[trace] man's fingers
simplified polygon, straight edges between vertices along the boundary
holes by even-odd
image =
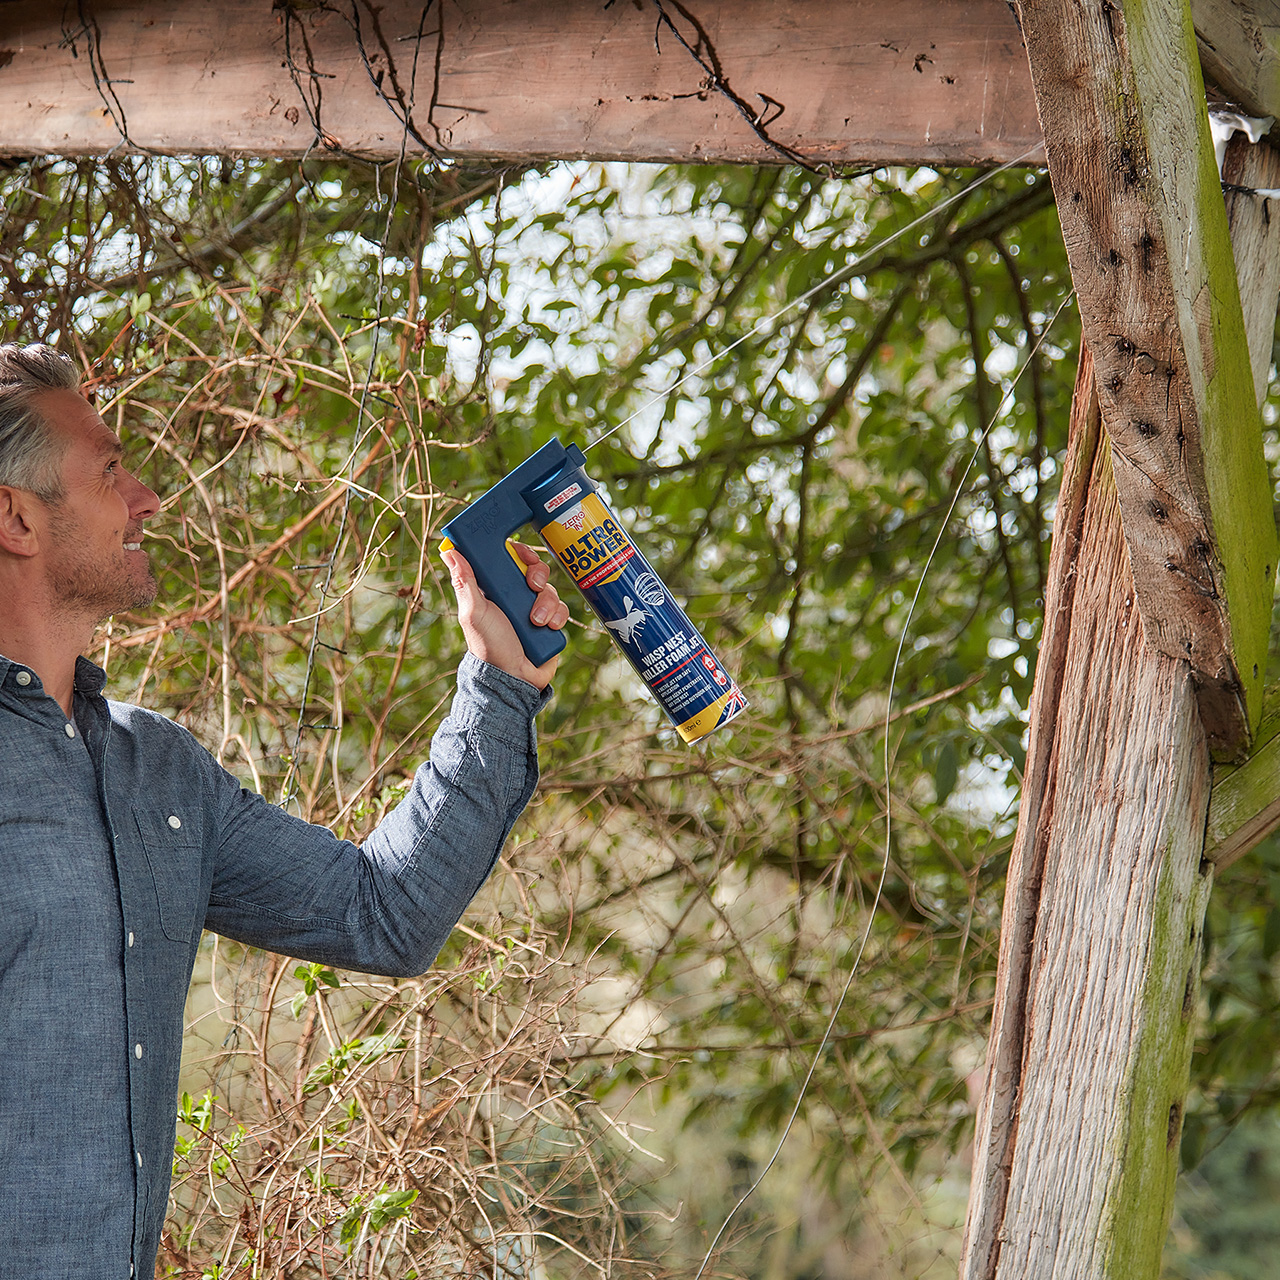
[[[549,583],[549,569],[533,549],[518,543],[513,543],[527,564],[526,581],[537,596],[529,616],[535,624],[561,630],[566,625],[569,617],[569,609],[560,599],[557,591]],[[449,570],[453,587],[458,600],[460,620],[476,612],[484,599],[469,563],[453,547],[442,551],[442,559]]]
[[[546,626],[552,629],[561,629],[567,624],[570,614],[568,606],[563,603],[552,588],[540,595],[531,612],[531,620],[538,625]]]
[[[513,541],[511,544],[515,549],[518,556],[526,566],[526,580],[530,588],[536,592],[540,592],[548,585],[550,578],[550,570],[542,560],[537,550],[525,544]]]
[[[450,547],[441,551],[441,556],[450,573],[452,585],[456,591],[465,586],[469,567],[459,554]]]
[[[537,550],[524,544],[514,541],[510,544],[515,548],[517,554],[526,566],[526,583],[538,596],[530,612],[530,620],[536,625],[549,627],[553,629],[562,629],[568,621],[569,611],[560,599],[556,589],[550,585],[550,569],[541,558]]]
[[[562,629],[567,622],[569,615],[568,607],[560,600],[554,588],[548,587],[540,591],[530,614],[531,621],[538,625],[548,626],[553,629]]]

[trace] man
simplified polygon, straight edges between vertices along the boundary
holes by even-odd
[[[393,976],[423,972],[488,872],[537,780],[534,716],[546,701],[557,660],[533,668],[502,613],[483,598],[463,557],[446,552],[467,645],[453,707],[404,801],[359,848],[244,791],[185,730],[156,714],[103,699],[104,673],[81,656],[105,616],[151,603],[157,588],[143,539],[159,498],[123,467],[121,442],[78,391],[73,363],[47,346],[0,345],[0,974],[0,1277],[11,1280],[116,1280],[151,1275],[169,1189],[184,1002],[202,927],[304,959]],[[561,628],[568,617],[535,553],[523,548],[536,623]]]

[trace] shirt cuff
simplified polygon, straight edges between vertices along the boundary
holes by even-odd
[[[506,740],[514,746],[524,747],[528,744],[531,724],[537,714],[551,699],[554,689],[549,685],[541,691],[522,679],[509,674],[467,652],[460,663],[457,674],[457,689],[450,716],[464,725],[475,725],[493,737]]]

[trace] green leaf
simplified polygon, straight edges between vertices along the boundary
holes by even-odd
[[[948,740],[940,746],[936,755],[934,770],[935,800],[938,805],[943,805],[953,792],[958,780],[958,757],[954,744]]]

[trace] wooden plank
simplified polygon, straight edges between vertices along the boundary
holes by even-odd
[[[1023,0],[1021,15],[1068,255],[1079,298],[1083,329],[1094,357],[1140,609],[1147,635],[1164,654],[1189,660],[1214,757],[1241,757],[1258,722],[1277,558],[1270,491],[1227,226],[1186,0]]]
[[[1037,668],[1027,769],[1005,901],[996,1000],[960,1273],[963,1280],[1155,1280],[1171,1209],[1190,1056],[1203,915],[1213,876],[1201,857],[1210,768],[1204,732],[1186,662],[1165,656],[1148,643],[1137,608],[1110,451],[1100,428],[1093,373],[1086,350],[1078,383],[1050,568],[1045,639]]]
[[[1269,384],[1276,324],[1277,300],[1280,296],[1280,198],[1255,195],[1256,190],[1280,190],[1280,152],[1266,142],[1253,145],[1240,133],[1229,142],[1224,159],[1223,178],[1226,189],[1226,207],[1257,402],[1260,406]]]
[[[415,0],[337,0],[329,5],[298,0],[85,0],[76,6],[5,0],[0,13],[0,155],[91,155],[130,149],[167,153],[303,155],[319,145],[383,160],[429,148],[456,156],[525,161],[565,157],[769,163],[792,157],[829,165],[1042,162],[1041,135],[1020,35],[1005,0],[701,0],[664,8],[675,26],[661,30],[655,3],[564,0],[551,4],[466,0],[434,6],[419,40],[423,6]],[[1280,114],[1276,0],[1194,0],[1205,66],[1227,96],[1262,114]],[[360,57],[357,22],[369,65]]]
[[[1194,0],[1193,15],[1201,61],[1206,78],[1218,85],[1229,98],[1254,116],[1280,116],[1280,0]]]
[[[1280,153],[1264,143],[1255,146],[1239,135],[1227,147],[1223,178],[1228,185],[1227,206],[1258,403],[1266,394],[1272,361],[1277,302],[1280,291],[1280,199],[1253,194],[1257,190],[1280,189]],[[1221,871],[1250,851],[1280,825],[1280,688],[1267,692],[1263,720],[1251,755],[1238,769],[1224,768],[1215,772],[1204,855]]]
[[[1264,838],[1280,827],[1280,701],[1279,697],[1264,716],[1253,755],[1240,766],[1215,775],[1209,810],[1204,857],[1221,872],[1253,849]]]
[[[814,164],[973,164],[1042,158],[1034,101],[1016,22],[1004,2],[944,0],[697,0],[665,8],[675,26],[661,27],[656,5],[638,2],[465,0],[428,7],[428,25],[420,41],[421,0],[270,4],[265,0],[83,0],[90,23],[75,21],[77,7],[18,0],[0,6],[0,154],[103,154],[127,145],[161,152],[302,155],[319,145],[383,159],[429,147],[452,155],[527,160],[565,157],[777,163],[795,154]],[[357,20],[369,67],[358,53]],[[381,78],[381,98],[369,75]]]
[[[1083,345],[1072,405],[1064,467],[1054,522],[1042,636],[1037,659],[1030,713],[1028,749],[1018,810],[1018,823],[1006,881],[996,988],[982,1099],[977,1116],[969,1200],[962,1252],[961,1280],[989,1280],[998,1261],[1016,1130],[1026,1034],[1026,1016],[1045,855],[1044,839],[1052,820],[1059,712],[1081,564],[1088,489],[1101,439],[1101,423],[1089,350]]]
[[[1188,1070],[1203,918],[1214,873],[1280,817],[1280,712],[1263,724],[1261,750],[1239,770],[1223,770],[1206,816],[1209,771],[1196,714],[1188,718],[1187,662],[1134,642],[1143,630],[1129,558],[1116,550],[1133,535],[1121,525],[1113,462],[1119,455],[1106,441],[1092,364],[1086,346],[1075,398],[1050,568],[1044,637],[1037,667],[1024,786],[1006,892],[997,990],[961,1270],[964,1280],[1156,1277],[1171,1207]],[[1280,271],[1268,198],[1240,189],[1227,198],[1244,315],[1261,391],[1269,371]],[[1226,181],[1244,188],[1277,186],[1276,154],[1239,139],[1227,149]]]
[[[1157,693],[1172,664],[1162,655],[1123,650],[1111,636],[1137,631],[1130,566],[1107,550],[1121,527],[1100,517],[1116,503],[1091,361],[1086,347],[1077,386],[1052,551],[1044,633],[1037,667],[1023,792],[1005,899],[999,972],[984,1095],[979,1114],[962,1275],[968,1280],[1002,1277],[1155,1276],[1172,1197],[1203,914],[1215,865],[1220,869],[1280,820],[1280,705],[1262,726],[1262,746],[1243,768],[1218,771],[1202,842],[1207,769],[1181,714],[1186,689]],[[1270,368],[1279,269],[1268,199],[1238,190],[1227,200],[1248,330],[1262,382]],[[1248,188],[1277,186],[1276,153],[1238,139],[1227,149],[1227,181]],[[1088,1044],[1079,1067],[1061,1046]],[[1075,1101],[1055,1096],[1055,1081],[1078,1093]],[[1170,794],[1184,798],[1162,810]]]

